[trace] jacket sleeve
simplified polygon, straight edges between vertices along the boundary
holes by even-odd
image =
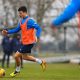
[[[41,32],[42,31],[41,28],[37,22],[36,22],[32,19],[30,19],[27,24],[29,30],[29,28],[35,28],[36,30],[36,34],[37,38],[40,38]]]
[[[56,18],[56,19],[52,21],[52,25],[57,26],[64,23],[65,22],[69,21],[70,19],[74,17],[75,14],[79,11],[79,7],[78,4],[72,1],[71,2],[61,15]]]

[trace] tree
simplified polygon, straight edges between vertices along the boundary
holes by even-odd
[[[37,10],[36,14],[37,16],[37,20],[40,25],[42,24],[42,21],[44,17],[45,13],[49,8],[50,10],[50,8],[52,4],[55,0],[39,0],[35,1],[37,2]]]
[[[50,10],[50,8],[52,4],[55,0],[7,0],[7,1],[11,2],[10,3],[13,7],[14,12],[15,14],[15,18],[13,19],[19,18],[17,16],[17,12],[18,6],[19,8],[22,4],[23,5],[27,6],[28,10],[28,14],[29,12],[30,16],[34,16],[35,16],[35,17],[37,21],[41,26],[42,22],[42,21],[44,17],[45,13],[49,8]],[[33,12],[31,15],[32,9],[35,11],[35,14],[33,15]],[[5,0],[3,0],[4,4],[6,0]]]

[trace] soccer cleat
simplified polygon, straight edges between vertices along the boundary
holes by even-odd
[[[18,73],[21,73],[16,71],[10,74],[11,77],[15,77]]]
[[[42,60],[42,61],[41,65],[44,72],[46,69],[46,62]]]

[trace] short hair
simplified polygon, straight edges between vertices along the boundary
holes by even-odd
[[[27,8],[25,6],[21,6],[18,10],[18,11],[22,11],[27,13]]]

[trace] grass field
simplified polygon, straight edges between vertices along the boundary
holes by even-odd
[[[25,64],[24,63],[24,67],[25,68],[21,69],[21,73],[15,77],[13,78],[12,79],[9,75],[13,70],[14,72],[14,67],[12,63],[10,68],[5,68],[6,72],[6,73],[5,77],[1,78],[0,79],[1,80],[80,80],[80,66],[76,64],[63,64],[65,63],[57,64],[48,64],[48,65],[47,69],[44,73],[41,68],[38,64],[29,63]]]

